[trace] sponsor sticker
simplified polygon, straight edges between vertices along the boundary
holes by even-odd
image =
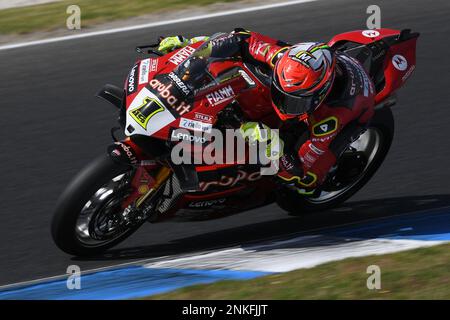
[[[225,41],[231,39],[236,35],[232,33],[230,34],[225,34],[218,37],[210,41],[213,46],[218,46],[222,44]]]
[[[310,142],[309,147],[312,151],[318,155],[321,155],[325,152],[313,144],[311,143]]]
[[[280,158],[280,159],[283,166],[286,170],[290,170],[294,168],[294,164],[292,163],[288,157],[288,156],[285,155]]]
[[[148,83],[149,77],[149,75],[150,59],[145,59],[141,61],[139,71],[139,84],[144,84]]]
[[[121,142],[116,142],[115,144],[119,146],[125,153],[129,160],[131,164],[137,164],[137,158],[134,153],[133,149],[127,145]],[[115,153],[116,155],[118,154],[116,153]]]
[[[381,34],[376,30],[364,30],[363,32],[362,30],[362,35],[366,37],[371,38],[377,37]]]
[[[169,73],[168,77],[175,83],[176,87],[181,90],[183,94],[187,96],[188,95],[192,92],[191,91],[183,81],[173,72],[172,72],[170,73]]]
[[[125,133],[127,136],[136,134],[151,135],[175,120],[174,115],[168,110],[169,106],[164,105],[163,100],[152,92],[146,87],[143,87],[137,94],[129,106],[126,115],[126,128]]]
[[[251,173],[243,171],[244,170],[239,170],[237,176],[233,177],[223,175],[218,181],[200,182],[200,191],[205,191],[212,187],[216,186],[225,187],[233,187],[240,182],[243,181],[253,182],[261,179],[262,177],[259,171]]]
[[[215,106],[219,104],[234,98],[235,94],[231,85],[229,85],[224,87],[206,95],[206,97],[208,100],[211,106]]]
[[[415,68],[415,65],[412,65],[410,68],[405,74],[402,78],[403,83],[410,75],[411,75]]]
[[[160,81],[156,79],[152,79],[149,84],[151,88],[155,89],[159,93],[161,98],[165,100],[169,105],[181,115],[185,114],[191,110],[191,105],[186,103],[187,102],[183,101],[179,104],[178,105],[179,99],[174,96],[171,91],[172,85],[173,84],[164,84],[160,82]]]
[[[145,129],[147,129],[147,125],[150,119],[156,114],[165,110],[164,106],[160,103],[157,99],[149,97],[145,97],[142,104],[137,108],[130,111],[131,117],[141,126]]]
[[[128,94],[132,94],[132,93],[136,92],[137,88],[137,69],[138,65],[136,64],[131,70],[128,78],[127,89]]]
[[[214,118],[210,115],[205,114],[201,113],[195,112],[194,117],[197,120],[202,121],[200,122],[212,123],[213,119]]]
[[[208,123],[204,123],[199,121],[183,118],[180,118],[180,122],[179,127],[189,129],[194,131],[198,131],[210,133],[212,129],[212,124]]]
[[[400,71],[404,71],[407,69],[408,65],[408,63],[405,57],[401,55],[397,54],[392,57],[392,63],[395,68]]]
[[[199,144],[203,144],[207,141],[206,137],[199,136],[195,134],[196,135],[192,135],[186,132],[183,132],[186,130],[180,130],[182,131],[177,130],[173,130],[171,134],[171,140],[174,141],[185,140],[183,141],[191,142]]]
[[[264,57],[265,57],[267,53],[270,49],[270,45],[267,43],[261,42],[257,42],[251,47],[251,51],[253,51],[255,55],[260,55]]]
[[[141,184],[138,188],[138,193],[141,195],[148,193],[149,189],[148,185],[144,184],[142,186]]]
[[[157,71],[158,65],[158,60],[156,59],[150,59],[150,72],[154,72]]]
[[[200,201],[193,202],[189,203],[189,207],[192,208],[205,208],[210,207],[214,205],[223,204],[226,200],[226,198],[219,198],[221,199],[216,199]]]
[[[189,46],[186,46],[180,50],[172,56],[169,59],[170,62],[178,66],[180,64],[186,60],[195,50],[195,49]]]

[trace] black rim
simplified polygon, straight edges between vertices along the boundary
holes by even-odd
[[[321,190],[318,195],[310,197],[305,197],[305,200],[310,203],[315,205],[322,204],[333,201],[349,191],[362,180],[368,173],[378,158],[384,142],[383,139],[383,133],[378,129],[374,127],[370,127],[355,141],[348,147],[352,152],[356,152],[364,156],[366,163],[360,174],[355,177],[350,183],[342,185],[342,186],[331,191]],[[337,167],[336,167],[331,170],[337,170]]]
[[[119,238],[127,232],[134,226],[129,219],[130,208],[123,209],[121,205],[123,201],[130,194],[130,190],[131,173],[124,173],[115,177],[98,189],[90,199],[85,203],[78,216],[75,227],[75,233],[77,240],[85,246],[94,247],[103,246]]]

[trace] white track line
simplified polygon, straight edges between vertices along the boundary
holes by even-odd
[[[290,1],[265,5],[225,11],[221,12],[200,15],[176,19],[137,25],[133,26],[105,30],[80,34],[78,35],[50,38],[46,39],[33,41],[0,46],[0,51],[30,46],[46,44],[96,36],[105,35],[136,30],[173,24],[218,17],[233,15],[277,8],[315,1],[318,0],[297,0],[293,1]]]
[[[382,255],[424,247],[429,247],[450,242],[445,240],[431,241],[400,239],[365,239],[349,237],[341,237],[322,235],[313,236],[302,236],[284,241],[272,242],[265,242],[255,246],[232,248],[194,256],[182,257],[154,262],[144,265],[143,268],[154,269],[171,269],[228,270],[255,271],[276,273],[281,272],[287,272],[298,269],[311,268],[328,262],[342,260],[347,258],[374,255]]]
[[[282,241],[289,241],[291,238],[309,234],[313,232],[344,227],[366,223],[372,223],[381,220],[399,217],[404,217],[417,214],[425,213],[432,214],[438,211],[450,209],[450,206],[445,206],[436,208],[419,210],[401,214],[379,217],[329,226],[322,227],[296,232],[288,233],[282,236],[275,236],[242,243],[240,245],[244,244],[257,246],[259,244],[269,241],[273,241],[277,240]],[[82,271],[81,274],[85,275],[108,270],[130,266],[142,266],[158,262],[164,260],[193,257],[199,255],[209,254],[217,251],[232,250],[239,244],[230,244],[226,247],[210,248],[202,251],[192,252],[184,254],[180,254],[169,256],[163,256],[132,261],[115,265],[111,265]],[[49,281],[67,279],[68,274],[62,274],[60,275],[46,277],[25,281],[8,284],[0,286],[0,290],[2,290],[36,284]],[[76,264],[75,260],[73,264]]]

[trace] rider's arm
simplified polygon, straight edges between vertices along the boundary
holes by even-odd
[[[286,43],[255,32],[241,30],[236,33],[247,34],[248,36],[243,44],[243,55],[250,59],[267,65],[273,68],[276,62],[282,55],[290,46]]]
[[[272,68],[279,57],[289,48],[288,44],[283,42],[258,33],[249,31],[242,29],[236,29],[228,36],[224,36],[221,40],[217,42],[217,45],[225,46],[229,47],[226,51],[230,54],[235,54],[239,53],[244,59],[259,63],[265,64]],[[205,41],[209,39],[207,36],[200,36],[189,39],[182,36],[165,37],[161,42],[159,47],[159,51],[167,53],[175,49],[179,48],[201,41]]]

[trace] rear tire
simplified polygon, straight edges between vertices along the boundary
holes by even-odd
[[[129,171],[131,167],[114,162],[108,155],[104,155],[95,160],[87,166],[72,180],[58,200],[55,210],[51,226],[51,233],[54,241],[57,246],[66,253],[78,256],[86,256],[98,254],[114,246],[132,234],[140,225],[130,228],[118,237],[97,245],[89,245],[80,240],[76,231],[77,223],[80,213],[85,205],[99,189],[114,178]]]
[[[381,135],[381,143],[372,161],[365,170],[364,175],[356,183],[336,197],[324,202],[314,202],[313,198],[309,198],[301,195],[296,191],[282,186],[277,192],[277,204],[283,209],[289,212],[290,215],[299,216],[306,213],[321,211],[335,207],[348,199],[363,187],[373,176],[383,162],[391,146],[394,134],[394,120],[392,112],[390,108],[385,108],[377,110],[368,128],[375,128]]]

